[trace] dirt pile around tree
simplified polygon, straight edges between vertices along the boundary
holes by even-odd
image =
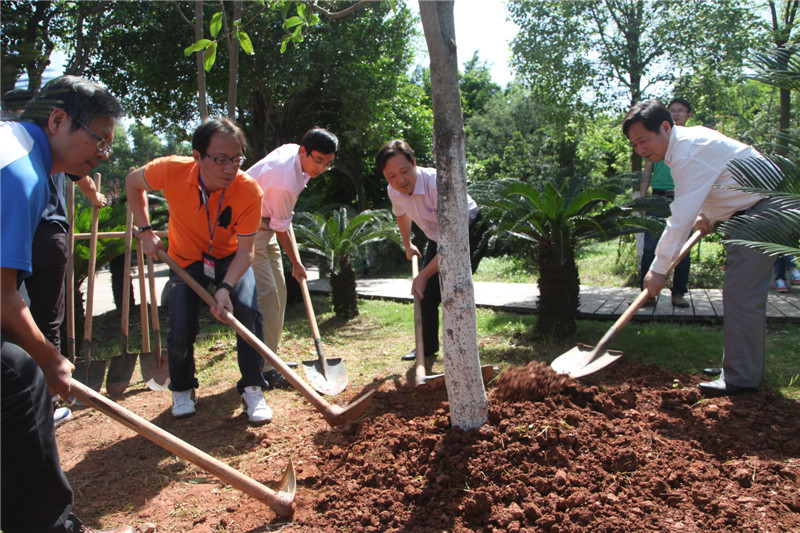
[[[379,392],[374,404],[386,412],[343,428],[336,443],[322,448],[317,474],[299,480],[318,495],[311,508],[299,509],[288,531],[510,531],[584,532],[677,531],[687,532],[800,531],[800,406],[769,392],[733,398],[703,400],[690,378],[653,367],[644,367],[625,361],[604,378],[607,388],[578,384],[537,363],[505,372],[490,395],[489,422],[477,430],[464,431],[450,427],[446,401],[433,410],[430,399],[408,397],[404,403],[395,393]],[[434,415],[413,416],[427,405]]]

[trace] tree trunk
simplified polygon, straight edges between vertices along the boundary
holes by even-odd
[[[454,1],[419,1],[419,8],[430,58],[431,84],[434,115],[434,148],[437,172],[439,240],[438,244],[439,270],[442,298],[443,349],[446,381],[452,424],[466,430],[482,426],[488,420],[488,402],[481,375],[477,344],[476,316],[469,250],[466,177],[465,136],[461,106],[456,41],[453,12]]]
[[[201,117],[201,121],[205,121],[208,117],[205,70],[204,71],[203,59],[204,51],[201,50],[196,53],[196,65],[198,80],[197,79],[198,89],[198,109]],[[195,2],[195,9],[194,34],[195,42],[203,39],[203,2]]]
[[[536,326],[536,333],[542,336],[549,337],[563,338],[574,334],[576,330],[576,321],[579,304],[579,277],[574,254],[574,243],[569,241],[563,253],[564,257],[562,262],[562,252],[553,247],[551,243],[541,242],[539,248],[539,260],[540,274],[538,285],[540,294],[537,304],[539,310]]]
[[[227,116],[231,121],[236,121],[237,90],[239,63],[239,42],[237,34],[229,32],[226,41],[228,49],[229,61],[228,101],[227,104]],[[234,7],[233,22],[241,20],[242,4],[242,0],[235,0]],[[223,14],[225,13],[224,8],[224,3],[220,2]],[[226,22],[226,30],[229,29]]]
[[[334,311],[337,317],[348,319],[356,317],[359,313],[357,303],[356,279],[354,270],[348,260],[344,258],[339,265],[339,271],[336,273],[331,273],[330,284],[331,282],[331,294]]]

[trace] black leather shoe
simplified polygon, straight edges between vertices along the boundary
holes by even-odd
[[[756,387],[743,387],[725,383],[721,378],[709,382],[699,383],[698,386],[702,393],[708,396],[730,396],[755,392],[759,389]]]
[[[411,351],[403,355],[401,358],[402,361],[412,361],[416,359],[416,351],[417,350],[413,349]]]
[[[264,377],[268,383],[269,389],[277,389],[275,388],[288,389],[292,387],[288,380],[275,369],[274,368],[264,373]]]
[[[702,369],[701,373],[704,375],[709,376],[711,377],[720,375],[722,373],[722,369],[721,368],[713,367],[710,367]]]

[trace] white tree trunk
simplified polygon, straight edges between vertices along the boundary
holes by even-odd
[[[420,13],[430,58],[431,83],[434,115],[434,149],[437,171],[439,240],[438,245],[443,321],[443,349],[446,381],[452,424],[464,429],[481,427],[488,420],[488,402],[481,375],[477,344],[476,317],[469,248],[465,153],[465,135],[460,98],[453,10],[454,1],[424,1],[420,0]]]

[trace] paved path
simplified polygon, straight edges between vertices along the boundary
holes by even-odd
[[[709,322],[721,321],[723,317],[722,290],[692,289],[686,297],[692,305],[687,309],[676,308],[671,305],[669,290],[665,289],[659,297],[656,306],[639,310],[632,320],[644,321],[663,320]],[[536,284],[517,283],[475,282],[475,297],[477,306],[524,313],[537,313],[538,288]],[[584,318],[616,320],[640,293],[636,288],[594,287],[581,285],[580,290],[580,300],[579,317]],[[357,290],[360,297],[392,299],[399,301],[411,301],[409,279],[366,279],[357,281]],[[767,321],[800,323],[800,287],[795,286],[790,294],[779,294],[773,290],[768,294]],[[313,280],[308,283],[311,292],[326,293],[330,291],[329,280]]]

